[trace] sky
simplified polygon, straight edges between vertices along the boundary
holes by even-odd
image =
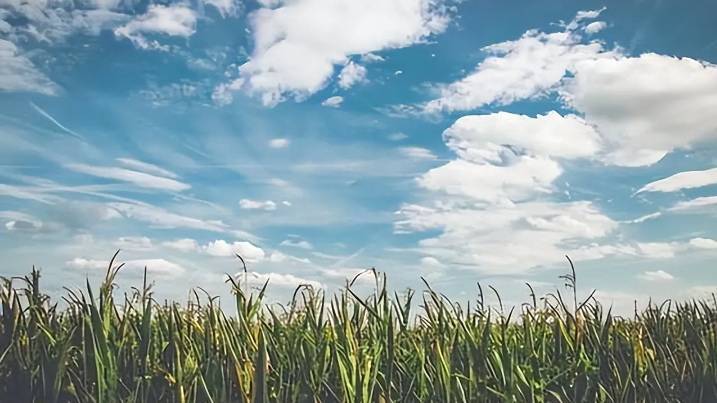
[[[576,266],[580,294],[596,289],[601,301],[628,313],[634,302],[702,297],[717,290],[714,262],[717,255],[717,27],[714,1],[624,0],[620,1],[290,0],[206,0],[167,2],[124,0],[0,0],[0,252],[3,276],[17,276],[40,267],[45,288],[52,296],[101,278],[115,250],[125,265],[118,279],[126,287],[139,286],[145,266],[160,298],[183,300],[194,286],[228,299],[226,275],[241,272],[240,253],[250,273],[243,278],[254,287],[269,279],[272,298],[286,302],[300,283],[330,291],[368,267],[385,272],[393,289],[421,288],[421,278],[457,301],[475,299],[478,283],[495,286],[508,304],[529,300],[528,281],[541,293],[561,286],[570,255]]]

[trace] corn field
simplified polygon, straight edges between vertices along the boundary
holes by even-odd
[[[267,287],[248,291],[239,277],[229,279],[237,310],[222,311],[215,299],[198,292],[187,304],[157,303],[145,276],[144,285],[119,299],[112,293],[120,266],[111,265],[100,289],[68,290],[60,306],[42,293],[39,273],[34,270],[26,278],[2,279],[0,338],[0,401],[8,402],[434,402],[717,402],[717,308],[715,300],[651,305],[630,318],[617,317],[591,297],[585,300],[576,299],[574,270],[566,276],[568,297],[557,291],[540,299],[531,291],[531,302],[507,311],[484,305],[482,291],[471,305],[456,304],[426,285],[423,293],[389,293],[385,276],[371,270],[363,274],[375,278],[375,290],[360,296],[351,283],[331,297],[308,287],[298,287],[289,305],[271,308],[263,301]]]

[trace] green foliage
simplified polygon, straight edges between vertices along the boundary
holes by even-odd
[[[629,318],[616,317],[591,297],[581,302],[576,298],[574,270],[564,278],[572,297],[567,303],[559,291],[538,300],[530,287],[532,302],[507,313],[484,306],[481,288],[475,308],[463,307],[431,289],[427,282],[416,314],[411,312],[415,295],[411,290],[403,296],[389,293],[385,276],[371,269],[362,274],[376,279],[374,291],[361,297],[350,282],[342,292],[330,297],[305,285],[298,288],[289,307],[269,308],[263,302],[267,284],[254,293],[242,287],[241,278],[228,280],[235,296],[236,312],[228,315],[217,306],[215,298],[195,296],[186,306],[155,303],[145,275],[144,285],[118,303],[113,296],[115,277],[122,266],[111,264],[96,296],[89,284],[84,292],[68,290],[63,310],[41,293],[39,272],[20,279],[3,279],[0,288],[0,402],[357,402],[717,402],[717,300],[653,305]]]

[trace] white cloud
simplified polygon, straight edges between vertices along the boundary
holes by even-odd
[[[202,0],[203,4],[210,5],[213,7],[219,12],[222,17],[236,16],[241,8],[241,3],[237,0]]]
[[[228,226],[220,221],[204,220],[181,215],[170,212],[162,208],[145,204],[137,204],[117,202],[108,203],[108,207],[116,211],[125,217],[139,221],[148,223],[160,228],[185,228],[203,230],[215,232],[228,232]]]
[[[154,259],[140,259],[115,262],[115,265],[124,264],[122,273],[128,270],[138,272],[142,271],[146,268],[148,273],[169,276],[175,276],[180,275],[187,270],[180,265],[161,258]],[[87,271],[100,270],[106,270],[110,261],[102,260],[90,259],[79,257],[65,262],[65,266],[71,269]]]
[[[150,40],[146,38],[145,34],[160,34],[170,36],[175,36],[187,38],[194,34],[196,26],[197,17],[195,11],[184,5],[174,4],[169,6],[159,5],[150,5],[145,13],[136,17],[124,25],[119,27],[114,30],[115,35],[119,37],[124,37],[130,40],[136,46],[143,49],[147,49],[168,50],[168,47],[161,45],[157,40]]]
[[[590,23],[583,28],[584,32],[591,35],[599,32],[607,28],[607,24],[603,21],[596,21],[591,23]]]
[[[717,284],[713,285],[692,286],[688,291],[687,294],[690,298],[712,298],[717,292]]]
[[[188,238],[179,239],[170,241],[166,241],[161,244],[164,246],[176,250],[183,252],[190,252],[199,250],[199,246],[196,240]]]
[[[152,164],[129,158],[117,158],[117,161],[129,168],[135,170],[144,172],[150,174],[176,179],[178,178],[178,175],[172,172],[158,166]]]
[[[657,212],[653,213],[647,214],[632,220],[625,221],[625,223],[629,223],[634,224],[641,223],[650,220],[658,218],[662,216],[662,212]]]
[[[109,261],[103,260],[97,260],[78,257],[66,262],[65,261],[65,266],[69,268],[80,270],[94,270],[105,269],[109,266]]]
[[[404,133],[400,132],[396,132],[389,135],[388,138],[391,141],[400,141],[405,139],[409,137]]]
[[[290,142],[288,139],[284,138],[275,138],[270,140],[269,145],[272,148],[276,149],[285,148],[289,146]]]
[[[16,220],[12,220],[5,223],[6,230],[11,231],[34,231],[42,227],[37,224],[38,223],[27,221]]]
[[[451,195],[471,198],[476,200],[497,203],[524,200],[539,193],[549,193],[552,182],[562,174],[562,169],[558,163],[546,157],[539,157],[521,156],[514,159],[510,165],[478,164],[461,159],[451,161],[444,165],[430,170],[418,178],[418,183],[423,187],[432,191],[438,191]]]
[[[343,102],[344,98],[341,96],[332,96],[322,101],[321,105],[323,106],[336,108],[340,107]]]
[[[264,105],[274,105],[290,97],[300,100],[320,90],[334,73],[334,66],[346,64],[350,55],[363,55],[380,50],[405,47],[423,41],[432,34],[444,31],[449,19],[442,0],[338,0],[332,1],[314,0],[277,1],[272,8],[262,8],[249,14],[249,18],[254,36],[254,50],[249,61],[240,67],[240,84],[251,94],[260,96]]]
[[[361,61],[366,64],[380,62],[386,61],[385,60],[382,56],[372,53],[368,53],[361,55]]]
[[[0,91],[17,92],[33,92],[48,95],[56,95],[60,89],[58,85],[48,78],[44,73],[40,72],[29,58],[20,52],[20,50],[11,42],[0,38]]]
[[[444,266],[439,260],[434,257],[430,256],[424,256],[426,257],[422,257],[420,261],[422,266],[432,268],[440,268]]]
[[[308,250],[313,249],[313,245],[309,242],[305,240],[286,239],[279,244],[282,246],[286,246],[299,248]]]
[[[641,256],[646,257],[660,259],[665,259],[672,258],[685,247],[684,245],[674,242],[667,243],[665,242],[644,242],[642,243],[637,243],[637,247]]]
[[[233,99],[232,93],[241,89],[245,80],[240,78],[228,83],[222,83],[215,87],[212,93],[212,99],[216,104],[221,106],[230,104]]]
[[[581,243],[605,237],[617,227],[617,223],[604,215],[593,205],[587,201],[565,203],[545,202],[525,202],[508,205],[491,205],[482,207],[469,203],[452,203],[449,199],[437,201],[433,206],[404,205],[399,212],[396,226],[397,232],[440,231],[440,235],[425,239],[419,242],[422,252],[435,257],[445,264],[459,265],[489,273],[522,272],[537,266],[562,263],[565,253],[572,255]]]
[[[276,210],[276,203],[270,200],[262,201],[253,200],[247,199],[241,199],[239,203],[240,204],[240,208],[245,209],[262,210],[271,211]]]
[[[353,281],[356,277],[356,283],[365,285],[370,284],[374,284],[374,278],[370,273],[366,272],[366,268],[346,267],[335,267],[331,268],[319,268],[318,270],[321,274],[322,278],[324,278],[328,281],[335,282],[339,282],[343,284],[347,281]],[[364,274],[357,278],[358,274]]]
[[[0,3],[0,33],[4,33],[10,38],[24,41],[29,40],[50,44],[63,41],[71,35],[78,33],[89,35],[98,35],[102,30],[109,29],[129,19],[127,15],[109,10],[114,7],[115,0],[104,1],[100,0],[84,2],[73,2],[49,0],[32,1],[16,0],[5,0]]]
[[[192,187],[188,184],[169,178],[157,176],[143,172],[130,170],[129,169],[114,167],[102,167],[83,164],[69,164],[65,166],[74,171],[98,177],[117,180],[127,182],[143,188],[155,189],[171,191],[183,191]]]
[[[655,271],[646,271],[638,276],[646,281],[661,282],[666,282],[671,281],[675,279],[673,275],[662,270]]]
[[[154,247],[152,242],[150,238],[144,237],[131,236],[129,237],[119,237],[115,243],[115,246],[121,249],[132,250],[150,250]]]
[[[45,190],[34,186],[23,186],[7,185],[0,182],[0,196],[12,197],[12,198],[24,200],[30,200],[46,204],[54,204],[62,201],[62,198],[48,194]]]
[[[350,60],[341,70],[338,76],[338,85],[343,89],[348,89],[356,84],[360,83],[366,80],[367,71],[365,67],[361,65],[357,64]]]
[[[617,228],[618,223],[601,213],[595,205],[588,201],[558,202],[549,197],[555,192],[554,183],[564,171],[559,161],[593,156],[600,148],[599,135],[579,117],[551,112],[534,117],[505,113],[468,116],[459,119],[442,134],[447,146],[456,153],[457,158],[422,175],[417,179],[419,186],[435,193],[423,205],[407,204],[400,209],[395,226],[397,232],[439,231],[439,235],[418,242],[422,253],[433,257],[445,264],[462,266],[490,273],[521,272],[537,266],[559,264],[566,253],[580,252],[593,258],[608,251],[584,248],[607,236]]]
[[[247,262],[256,262],[264,259],[265,253],[262,249],[249,242],[243,241],[237,241],[232,243],[222,240],[217,240],[207,243],[203,248],[207,254],[219,257],[232,257],[238,254]]]
[[[717,249],[717,240],[706,238],[697,237],[690,240],[689,243],[692,247],[699,249]]]
[[[429,150],[425,148],[419,147],[402,147],[398,149],[400,153],[408,157],[413,159],[424,160],[435,160],[437,157]]]
[[[680,254],[686,253],[701,249],[717,249],[717,241],[711,239],[701,238],[694,238],[688,241],[656,242],[638,242],[611,244],[594,244],[580,247],[569,255],[576,260],[592,260],[610,256],[621,257],[636,257],[642,260],[647,259],[671,259]]]
[[[641,166],[653,164],[675,149],[686,149],[717,137],[717,121],[712,118],[713,111],[717,110],[717,66],[687,58],[679,58],[649,53],[636,57],[618,57],[582,60],[575,63],[574,76],[568,80],[563,89],[564,102],[586,116],[585,120],[594,125],[602,135],[608,148],[607,162],[625,166]]]
[[[700,197],[693,199],[685,201],[681,201],[669,209],[670,211],[674,211],[678,212],[682,211],[686,212],[691,211],[699,211],[705,208],[709,208],[713,206],[717,205],[717,196],[709,196],[705,197]]]
[[[269,284],[269,287],[276,287],[294,289],[301,285],[308,285],[316,289],[320,289],[324,288],[323,284],[316,281],[298,277],[292,274],[284,274],[271,272],[267,273],[249,272],[245,277],[245,273],[236,273],[235,278],[241,282],[246,279],[249,283],[249,287],[262,287],[268,280]]]
[[[300,258],[293,256],[285,254],[279,251],[273,251],[270,255],[268,260],[273,263],[281,263],[289,261],[294,262],[305,264],[311,264],[310,260],[306,258]]]
[[[579,61],[614,56],[615,52],[605,50],[601,42],[595,41],[584,43],[576,30],[580,16],[562,32],[546,33],[535,30],[528,30],[520,39],[495,44],[482,48],[489,55],[469,75],[458,81],[438,88],[441,96],[421,106],[422,112],[431,113],[470,110],[491,104],[508,104],[518,100],[532,98],[555,89],[567,73],[571,72]]]
[[[126,261],[124,267],[130,270],[143,270],[146,266],[148,273],[176,276],[183,273],[187,270],[178,264],[160,258],[158,259],[142,259]]]
[[[6,219],[5,225],[6,231],[24,231],[33,232],[42,229],[44,225],[42,221],[31,215],[16,211],[0,211],[0,219]]]
[[[502,112],[483,115],[471,115],[459,118],[443,135],[448,146],[462,158],[474,162],[500,162],[506,154],[513,154],[516,147],[522,154],[568,158],[591,157],[600,151],[600,138],[598,133],[580,117],[573,115],[562,116],[553,110],[544,115],[538,115],[534,118],[529,116]]]
[[[700,187],[717,184],[717,168],[707,169],[709,170],[695,171],[691,171],[681,172],[660,180],[649,183],[640,189],[637,193],[644,192],[675,192],[680,190]]]

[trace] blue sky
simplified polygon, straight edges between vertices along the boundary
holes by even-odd
[[[1,0],[0,7],[0,239],[4,275],[20,275],[39,265],[51,293],[99,277],[115,249],[127,265],[121,281],[134,286],[146,265],[162,297],[183,299],[194,285],[225,296],[224,273],[237,273],[236,251],[247,259],[254,284],[270,278],[275,298],[286,301],[296,284],[307,283],[330,290],[365,267],[386,271],[394,287],[420,286],[420,275],[452,297],[468,298],[476,293],[476,281],[497,286],[509,302],[527,299],[526,280],[542,291],[556,286],[566,269],[565,253],[576,261],[581,290],[598,289],[600,298],[626,310],[637,300],[692,297],[717,289],[715,278],[717,190],[717,29],[714,2],[642,1],[513,1],[509,2],[428,0],[334,1],[314,0],[202,0],[189,2]]]

